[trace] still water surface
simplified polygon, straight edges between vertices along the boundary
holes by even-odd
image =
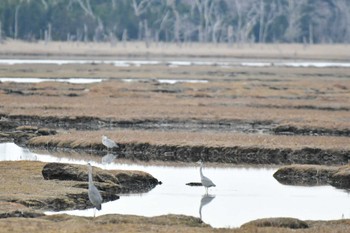
[[[205,222],[215,227],[237,227],[251,220],[267,217],[293,217],[305,220],[327,220],[345,218],[350,218],[350,197],[347,192],[328,186],[306,187],[281,185],[271,175],[278,169],[274,167],[207,167],[203,170],[205,175],[212,179],[216,186],[210,189],[209,196],[205,196],[205,191],[203,187],[191,187],[184,184],[199,181],[199,169],[197,164],[179,166],[179,164],[169,165],[155,165],[144,163],[133,164],[125,161],[121,162],[116,158],[112,162],[93,155],[53,154],[49,152],[35,152],[19,147],[13,143],[1,143],[0,148],[0,160],[35,160],[49,162],[55,162],[85,164],[89,161],[94,165],[106,169],[118,169],[141,170],[151,174],[163,183],[146,194],[122,195],[120,199],[112,202],[104,203],[101,210],[96,215],[110,214],[115,213],[148,216],[155,216],[167,214],[181,214],[199,217]],[[85,210],[63,211],[59,213],[65,213],[84,216],[93,216],[94,212],[92,209]],[[47,212],[48,215],[54,212]],[[111,162],[106,165],[106,161]]]
[[[212,61],[194,60],[192,59],[187,61],[185,60],[178,61],[172,60],[168,61],[156,60],[88,60],[90,59],[83,60],[71,59],[73,60],[61,59],[0,59],[0,65],[34,64],[54,64],[58,65],[77,64],[108,64],[116,66],[121,67],[153,65],[165,64],[170,67],[197,66],[213,66],[228,67],[232,66],[261,67],[270,67],[274,66],[285,67],[311,67],[318,68],[341,67],[350,68],[350,63],[348,62],[317,61],[309,60],[303,60],[291,61],[287,59],[282,59],[266,61],[261,62],[261,61],[252,59],[248,60],[236,59],[220,61]]]

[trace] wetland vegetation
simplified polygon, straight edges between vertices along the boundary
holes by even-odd
[[[343,58],[335,53],[340,48],[335,44],[333,50],[328,48],[319,50],[312,46],[304,48],[293,45],[272,45],[251,48],[246,50],[234,49],[223,52],[223,57],[212,47],[199,49],[194,45],[193,54],[189,55],[188,49],[156,48],[151,53],[139,44],[130,44],[126,47],[111,49],[108,44],[99,44],[94,47],[69,43],[55,44],[48,49],[46,45],[9,42],[1,45],[0,57],[22,59],[79,59],[84,53],[93,61],[82,64],[0,64],[0,76],[19,78],[81,78],[104,79],[96,83],[72,83],[58,82],[24,83],[0,82],[0,142],[13,141],[24,147],[63,151],[80,151],[103,155],[107,152],[101,143],[101,135],[106,135],[119,143],[120,147],[114,151],[120,158],[135,161],[193,162],[202,159],[209,162],[218,163],[266,165],[310,164],[303,174],[315,178],[315,171],[327,183],[331,182],[323,174],[337,175],[339,183],[344,182],[343,177],[347,177],[347,165],[350,155],[350,120],[349,116],[350,102],[350,67],[330,67],[300,66],[292,67],[271,65],[267,66],[243,66],[238,62],[230,65],[206,64],[208,60],[236,61],[237,57],[259,62],[268,60],[271,64],[278,59],[311,59],[329,62],[333,58],[345,62],[347,46],[342,47]],[[76,232],[83,231],[79,226],[89,222],[90,229],[97,229],[97,224],[107,231],[116,227],[125,232],[143,229],[164,231],[205,232],[268,232],[273,228],[274,232],[295,232],[291,226],[301,225],[300,232],[345,232],[349,224],[348,220],[325,222],[321,221],[265,220],[245,225],[238,229],[214,229],[190,217],[176,216],[163,216],[156,218],[125,216],[101,216],[95,219],[70,216],[40,216],[40,211],[34,210],[30,202],[19,202],[3,191],[1,199],[2,216],[15,216],[19,213],[30,213],[23,216],[36,217],[34,221],[20,218],[0,219],[0,225],[19,232],[23,230],[18,223],[26,223],[29,228],[39,232],[45,230],[39,226],[47,226],[54,231],[64,224],[72,226],[76,224]],[[53,181],[44,181],[39,171],[44,165],[38,162],[33,163],[19,162],[0,162],[3,171],[10,171],[21,176],[25,169],[29,169],[28,177],[33,174],[32,182],[51,186],[43,190],[54,188]],[[155,64],[119,66],[107,63],[97,63],[92,60],[103,60],[134,59],[162,61]],[[208,82],[185,82],[163,83],[159,79],[180,80],[205,80]],[[169,65],[170,60],[191,61],[190,65]],[[18,193],[26,193],[25,186],[18,184]],[[11,180],[2,176],[1,180],[6,180],[11,187]],[[59,196],[67,191],[61,190],[54,194]],[[192,61],[204,61],[199,66]],[[311,167],[317,164],[323,167]],[[258,51],[256,56],[251,52]]]

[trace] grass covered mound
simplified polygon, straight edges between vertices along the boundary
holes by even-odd
[[[18,203],[31,208],[45,210],[84,209],[92,206],[88,200],[87,171],[87,167],[83,165],[74,165],[58,163],[47,163],[31,161],[1,161],[0,166],[3,189],[0,195],[0,200],[7,202]],[[109,201],[118,199],[118,193],[138,193],[148,191],[157,185],[158,181],[153,177],[145,172],[135,171],[123,171],[119,170],[105,171],[101,169],[95,168],[94,174],[96,186],[100,189],[104,201]]]
[[[304,165],[296,164],[282,167],[275,172],[273,176],[281,183],[289,185],[324,185],[329,184],[338,188],[346,189],[350,189],[350,165],[338,166],[333,166],[311,165]]]

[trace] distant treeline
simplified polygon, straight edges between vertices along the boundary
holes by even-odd
[[[113,43],[120,41],[138,40],[148,42],[160,41],[180,43],[192,42],[233,43],[276,43],[350,43],[350,0],[0,0],[0,40],[10,38],[32,41],[40,40],[81,41],[109,41]]]

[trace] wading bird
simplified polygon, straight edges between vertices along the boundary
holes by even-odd
[[[119,148],[119,147],[116,142],[115,142],[107,137],[108,136],[103,135],[102,138],[102,144],[108,148],[106,149],[115,148]]]
[[[208,177],[204,176],[202,171],[203,167],[203,163],[201,160],[196,163],[200,164],[200,173],[201,181],[202,185],[206,188],[206,192],[208,195],[208,188],[212,187],[216,187],[216,186]]]
[[[96,187],[93,183],[92,176],[92,167],[90,163],[88,163],[88,196],[90,201],[97,210],[101,210],[101,208],[102,198],[100,193]],[[94,218],[95,216],[95,209],[94,211]]]

